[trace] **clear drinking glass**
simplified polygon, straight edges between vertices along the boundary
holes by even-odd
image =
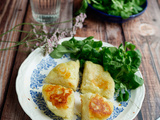
[[[55,21],[59,18],[60,10],[60,8],[61,0],[30,0],[32,11],[33,18],[38,22],[45,23],[51,23]]]

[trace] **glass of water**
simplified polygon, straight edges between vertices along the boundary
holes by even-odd
[[[57,20],[58,20],[60,12],[60,8],[61,0],[30,0],[32,11],[33,18],[38,22],[45,23],[51,23]]]

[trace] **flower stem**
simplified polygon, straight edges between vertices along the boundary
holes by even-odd
[[[43,26],[43,24],[37,24],[33,23],[35,24],[31,23],[23,23],[19,24],[12,28],[12,29],[7,31],[7,32],[1,34],[0,37],[1,37],[6,34],[12,31],[16,28],[22,25],[30,25]],[[57,24],[66,23],[71,21],[75,19],[74,17],[73,19],[72,19],[65,21],[57,23],[47,24],[45,25],[48,26],[49,26]]]

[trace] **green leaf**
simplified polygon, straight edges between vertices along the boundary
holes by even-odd
[[[123,7],[124,1],[112,0],[113,4],[112,3],[111,8],[116,9],[114,10],[119,10],[123,9]]]
[[[69,53],[76,52],[71,50],[65,49],[67,48],[61,45],[58,45],[56,49],[50,53],[50,56],[53,58],[61,58],[64,54]]]
[[[121,102],[122,100],[123,102],[123,94],[120,89],[119,94],[118,98],[117,96],[117,101]]]
[[[88,3],[91,4],[91,0],[87,0]]]
[[[74,49],[75,46],[73,42],[69,41],[64,41],[63,43],[62,41],[62,46],[63,46],[67,48]]]
[[[130,77],[129,85],[128,88],[131,89],[135,89],[140,86],[142,86],[144,82],[142,78],[134,74],[131,74]]]
[[[92,56],[98,58],[99,58],[101,54],[100,54],[98,50],[97,52],[97,50],[93,48],[92,51]]]
[[[134,2],[135,4],[140,6],[144,4],[146,1],[147,0],[133,0],[133,4]]]
[[[128,48],[133,51],[135,49],[135,45],[129,42],[125,42],[125,48],[124,49],[126,50]]]
[[[120,16],[121,15],[120,12],[122,11],[118,11],[110,9],[107,11],[106,12],[110,15]]]
[[[85,61],[84,59],[80,59],[80,71],[83,72]]]
[[[94,41],[92,47],[94,48],[98,48],[102,47],[102,41]]]
[[[141,56],[142,58],[140,51],[138,50],[134,51],[127,51],[128,57],[129,55],[132,60],[131,65],[131,66],[136,69],[138,69],[141,63]]]
[[[126,101],[129,99],[129,94],[127,90],[123,91],[125,92],[123,94],[121,89],[119,92],[119,97],[118,95],[117,99],[119,102]]]
[[[108,3],[109,5],[111,1],[109,0],[101,0],[103,1],[103,5],[106,6]]]
[[[96,5],[98,4],[95,4],[91,5],[94,6],[92,7],[98,10],[105,11],[105,7],[100,4]]]
[[[129,98],[129,94],[127,90],[125,90],[125,93],[123,95],[123,101],[127,101]]]
[[[93,40],[94,37],[92,36],[90,36],[86,38],[85,37],[84,41],[91,40]]]
[[[92,51],[92,47],[90,45],[86,44],[82,47],[82,51],[81,54],[85,55],[87,57],[88,54]]]
[[[101,4],[95,0],[92,0],[92,2],[96,4]]]
[[[86,8],[87,10],[88,6],[87,0],[83,0],[82,3],[81,7],[80,8],[75,14],[77,15],[81,13],[86,13]]]
[[[125,19],[129,18],[132,14],[131,12],[120,11],[122,12],[120,14],[123,19]]]

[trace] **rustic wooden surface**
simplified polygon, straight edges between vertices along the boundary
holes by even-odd
[[[143,75],[146,93],[144,101],[141,110],[137,116],[136,116],[135,120],[155,120],[160,117],[160,32],[160,0],[148,0],[148,7],[145,13],[141,16],[135,19],[125,23],[121,24],[113,23],[109,23],[101,19],[97,16],[93,14],[92,10],[88,10],[87,14],[87,18],[82,29],[78,30],[76,36],[82,37],[93,36],[97,39],[110,43],[116,46],[127,41],[133,42],[142,53],[142,63],[140,69]],[[1,65],[0,74],[0,119],[5,120],[31,120],[25,113],[22,109],[18,101],[15,89],[15,83],[19,67],[28,55],[28,53],[24,53],[19,50],[23,47],[20,46],[18,51],[10,51],[0,52],[0,67]],[[29,22],[36,23],[32,17],[29,1],[25,0],[19,0],[18,2],[15,0],[0,0],[0,34],[10,29],[16,25],[23,22]],[[62,0],[61,14],[60,21],[68,20],[73,17],[73,13],[80,7],[81,0],[67,0],[69,1]],[[17,41],[22,40],[25,36],[25,34],[15,33],[9,33],[4,37],[0,38],[0,40],[4,40]],[[11,46],[13,44],[4,43],[0,43],[0,49]],[[72,23],[68,24],[64,24],[56,27],[62,27],[64,28],[71,27]],[[17,28],[24,30],[29,30],[29,27],[25,25],[25,26]]]

